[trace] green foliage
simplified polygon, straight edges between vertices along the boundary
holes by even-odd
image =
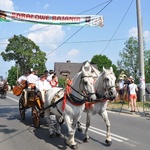
[[[45,65],[47,59],[46,58],[46,53],[41,51],[37,45],[31,40],[21,35],[19,36],[13,35],[15,36],[9,39],[9,43],[6,48],[4,53],[3,51],[1,54],[5,62],[6,61],[10,61],[14,60],[19,67],[20,71],[20,72],[22,75],[25,71],[30,69],[31,68],[35,68],[33,69],[38,70],[39,73],[42,73],[45,69],[46,68]]]
[[[17,67],[13,67],[13,65],[9,71],[8,70],[8,75],[7,80],[10,86],[16,85],[17,77]]]
[[[125,43],[125,47],[119,54],[121,58],[121,60],[117,62],[117,63],[119,70],[124,70],[128,75],[132,75],[135,79],[137,84],[139,81],[139,76],[140,74],[139,69],[140,71],[139,66],[139,53],[138,40],[136,38],[130,37]],[[144,58],[145,74],[145,81],[146,83],[150,83],[150,71],[149,73],[150,69],[150,50],[145,50],[144,51]],[[145,42],[144,44],[144,49],[145,49]]]
[[[137,81],[139,74],[139,62],[138,53],[139,51],[138,46],[138,42],[136,38],[132,37],[130,37],[129,40],[128,39],[125,43],[125,47],[124,48],[119,54],[121,58],[122,59],[117,62],[117,63],[119,70],[125,70],[123,71],[127,72],[128,75],[132,75]]]
[[[98,69],[101,73],[103,71],[103,67],[108,68],[113,67],[114,73],[117,74],[119,73],[117,73],[117,69],[116,65],[112,64],[112,62],[107,56],[103,55],[99,54],[101,55],[94,55],[93,58],[92,58],[90,63],[92,64],[96,64],[98,68]]]
[[[59,86],[64,88],[65,86],[65,79],[64,78],[60,78],[58,79],[59,85]]]
[[[145,71],[145,79],[146,83],[150,83],[150,50],[145,50],[144,53],[144,57]]]

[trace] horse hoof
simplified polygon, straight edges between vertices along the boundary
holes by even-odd
[[[56,133],[57,138],[58,137],[59,137],[63,136],[59,133]]]
[[[78,149],[77,145],[70,145],[68,144],[66,138],[64,141],[66,145],[70,147],[70,148],[75,150]]]
[[[52,138],[56,137],[54,133],[52,133],[51,135],[50,133],[50,138]]]
[[[112,141],[110,141],[106,140],[105,143],[109,146],[113,145],[112,144]]]
[[[69,146],[69,144],[68,144],[66,139],[64,140],[65,144],[65,145]]]
[[[82,128],[78,128],[78,132],[81,132],[82,134]]]
[[[88,143],[86,142],[88,142],[88,138],[84,138],[83,141],[84,142]]]
[[[71,145],[70,148],[74,150],[78,149],[77,145]]]

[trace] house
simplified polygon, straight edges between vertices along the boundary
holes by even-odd
[[[59,78],[64,78],[62,77],[66,76],[70,78],[73,78],[75,75],[76,74],[81,71],[82,65],[91,64],[87,61],[86,61],[82,63],[72,63],[71,61],[67,61],[65,62],[55,62],[54,65],[54,71],[58,77]],[[96,65],[91,65],[92,69],[93,76],[96,78],[99,74],[99,72]]]

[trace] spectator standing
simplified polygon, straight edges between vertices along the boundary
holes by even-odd
[[[131,107],[131,112],[135,112],[136,108],[136,104],[137,96],[136,92],[138,91],[137,85],[135,84],[133,79],[132,78],[131,83],[129,86],[130,96],[129,95]]]
[[[119,93],[120,102],[124,102],[124,85],[125,87],[123,78],[120,78],[119,83],[118,81]]]
[[[131,80],[134,78],[131,76],[127,78],[124,80],[124,81],[126,92],[125,97],[127,100],[128,102],[129,100],[130,91],[129,88],[129,84],[131,84]]]

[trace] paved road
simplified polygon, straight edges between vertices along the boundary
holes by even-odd
[[[24,122],[20,122],[20,116],[18,110],[18,98],[10,93],[9,92],[6,99],[0,99],[0,149],[7,150],[47,150],[56,150],[60,149],[65,150],[65,149],[69,150],[70,148],[66,147],[64,143],[64,136],[67,135],[67,130],[65,124],[62,125],[62,132],[63,136],[59,138],[50,138],[48,133],[48,129],[45,119],[41,119],[41,125],[39,129],[35,129],[32,125],[32,122],[30,109],[26,111],[26,118]],[[129,115],[121,113],[121,114],[113,112],[109,112],[109,116],[111,123],[111,128],[113,144],[109,148],[105,143],[105,124],[102,119],[99,115],[92,116],[92,120],[91,127],[89,132],[90,138],[89,143],[83,143],[82,140],[84,135],[82,133],[76,132],[76,136],[75,138],[78,144],[78,149],[81,150],[92,150],[90,149],[97,150],[145,150],[149,149],[149,144],[150,136],[149,132],[150,126],[150,117],[141,117],[137,115]],[[85,127],[85,113],[84,112],[81,119],[83,130]]]

